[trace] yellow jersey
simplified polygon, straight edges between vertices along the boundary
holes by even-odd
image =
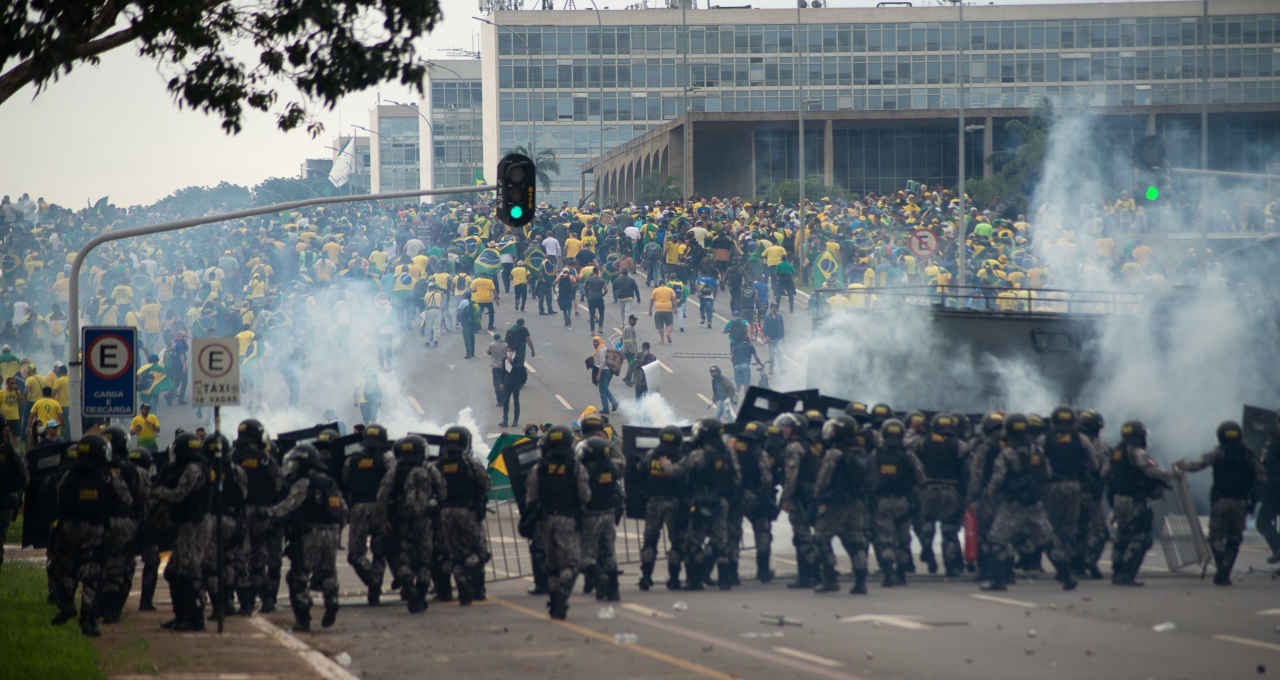
[[[480,303],[488,303],[493,302],[495,291],[494,283],[485,277],[478,277],[473,280],[471,287],[473,302]]]
[[[513,285],[523,285],[528,283],[528,270],[522,265],[517,265],[510,271],[511,280]]]
[[[651,298],[655,312],[673,312],[674,308],[674,304],[676,296],[674,290],[667,286],[663,285],[654,289],[651,293]]]
[[[42,423],[59,420],[63,410],[61,405],[54,398],[41,398],[32,405],[32,412],[35,416],[36,421]]]

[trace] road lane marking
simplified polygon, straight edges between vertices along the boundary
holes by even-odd
[[[669,619],[675,618],[672,614],[656,610],[634,603],[621,604],[621,608],[638,613],[642,615],[660,618]]]
[[[528,372],[536,374],[537,372],[531,364],[530,364],[526,361],[524,365]]]
[[[806,292],[802,290],[796,290],[796,295],[799,297],[809,298],[810,297],[809,293]]]
[[[815,655],[788,647],[776,646],[772,648],[776,652],[814,663],[833,668],[842,666],[841,662]]]
[[[1249,638],[1240,637],[1232,635],[1217,634],[1212,636],[1214,639],[1227,642],[1266,649],[1272,651],[1280,652],[1280,644],[1266,642]]]
[[[1280,615],[1280,609],[1266,609],[1266,610],[1257,611],[1257,615],[1262,616],[1276,616]]]
[[[319,675],[326,680],[359,680],[356,676],[349,672],[325,655],[300,640],[291,634],[281,629],[256,613],[249,618],[249,623],[262,632],[273,638],[277,643],[295,653],[310,667]]]
[[[736,676],[718,671],[714,669],[643,646],[637,643],[618,646],[622,649],[646,656],[669,665],[677,667],[704,677],[720,680],[736,680]],[[612,636],[562,620],[551,620],[555,624],[584,636],[613,644],[614,640]],[[490,601],[543,622],[547,620],[547,615],[503,599],[490,597]]]
[[[622,617],[639,624],[655,628],[687,640],[695,640],[735,652],[739,656],[750,657],[831,680],[859,680],[859,678],[844,672],[831,670],[827,667],[803,662],[797,659],[763,650],[730,640],[702,633],[698,631],[672,623],[651,618],[624,613]]]
[[[852,623],[869,622],[898,627],[909,630],[927,630],[933,627],[929,625],[915,621],[910,617],[895,615],[881,615],[867,614],[841,618],[838,622],[845,623]]]
[[[660,360],[656,360],[657,364],[668,373],[674,374],[674,371],[670,367]]]
[[[715,318],[716,318],[723,322],[728,323],[730,320],[719,313],[718,312],[714,313]]]
[[[701,393],[697,393],[696,396],[700,398],[703,401],[709,406],[713,405],[715,403],[710,399]]]
[[[971,598],[1002,604],[1027,608],[1038,608],[1038,604],[1031,602],[983,594],[974,593],[969,595]]]
[[[779,350],[778,353],[787,361],[791,363],[796,365],[800,365],[799,362],[783,351]]]
[[[559,402],[562,406],[568,410],[573,410],[570,404],[564,397],[559,394],[554,394],[555,397]]]

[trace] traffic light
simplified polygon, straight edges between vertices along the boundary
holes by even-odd
[[[1138,194],[1148,202],[1155,202],[1159,200],[1163,181],[1168,175],[1163,171],[1165,166],[1165,149],[1162,141],[1157,135],[1146,135],[1135,145],[1133,161],[1139,178],[1138,187]]]
[[[535,211],[535,194],[536,170],[534,162],[526,156],[512,153],[505,156],[499,163],[497,173],[498,179],[499,219],[509,226],[522,227],[533,219]]]

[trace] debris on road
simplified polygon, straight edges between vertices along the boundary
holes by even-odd
[[[612,606],[601,608],[597,610],[597,618],[603,620],[610,620],[616,618],[616,612]]]
[[[763,613],[760,622],[779,626],[792,625],[802,627],[803,625],[802,621],[790,618],[784,615]]]
[[[683,612],[688,610],[688,605],[683,601],[677,601],[671,606],[674,610]]]
[[[613,636],[615,644],[624,645],[638,643],[638,636],[633,633],[617,633]]]
[[[335,657],[335,661],[340,665],[344,667],[350,666],[352,659],[350,655],[346,652],[342,652]]]
[[[1163,622],[1156,625],[1152,628],[1153,631],[1162,633],[1165,632],[1170,632],[1176,630],[1176,625],[1171,622]]]

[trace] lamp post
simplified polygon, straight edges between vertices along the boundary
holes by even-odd
[[[385,99],[387,103],[397,106],[412,108],[426,126],[431,137],[434,137],[434,129],[432,124],[428,117],[423,113],[419,107],[407,104],[390,99]],[[421,179],[421,170],[423,166],[422,159],[424,155],[422,152],[423,146],[420,133],[418,158],[419,170],[419,176]],[[428,168],[431,179],[430,185],[434,187],[434,173],[432,168]]]
[[[965,61],[964,43],[968,36],[964,31],[963,0],[950,0],[957,4],[959,15],[957,34],[959,91],[958,106],[958,192],[960,217],[957,221],[957,283],[960,287],[966,284],[967,277],[965,248],[967,227],[967,213],[965,191],[966,168],[965,157],[965,133],[966,79],[968,72],[968,65]]]
[[[589,0],[595,13],[598,26],[599,39],[598,46],[599,51],[600,73],[599,83],[600,113],[599,121],[600,125],[599,134],[599,144],[598,165],[603,167],[604,145],[604,113],[605,109],[604,96],[604,69],[603,26],[600,10],[595,0]],[[601,201],[601,209],[603,209],[603,201]]]
[[[806,105],[805,91],[801,83],[802,74],[807,80],[807,69],[801,35],[802,21],[801,13],[802,1],[797,0],[796,11],[795,46],[798,54],[796,80],[796,92],[798,135],[798,207],[799,225],[797,231],[797,264],[803,276],[807,252],[807,239],[805,235],[806,216],[805,211],[805,140],[804,109]]]
[[[529,150],[528,148],[530,158],[536,163],[537,122],[542,114],[541,99],[541,93],[539,97],[538,109],[536,115],[531,115]],[[511,27],[497,24],[487,18],[472,16],[473,19],[492,26],[497,30],[507,30],[513,35],[519,38],[527,52],[528,48],[527,40],[523,34],[513,31]],[[601,104],[603,114],[603,100]]]
[[[682,90],[682,150],[688,145],[689,137],[688,133],[690,125],[688,101],[689,89],[691,85],[688,66],[689,36],[687,24],[687,7],[689,0],[680,0],[683,40],[682,71],[685,86]],[[688,210],[689,180],[689,168],[683,168],[681,182],[682,213],[687,214]]]

